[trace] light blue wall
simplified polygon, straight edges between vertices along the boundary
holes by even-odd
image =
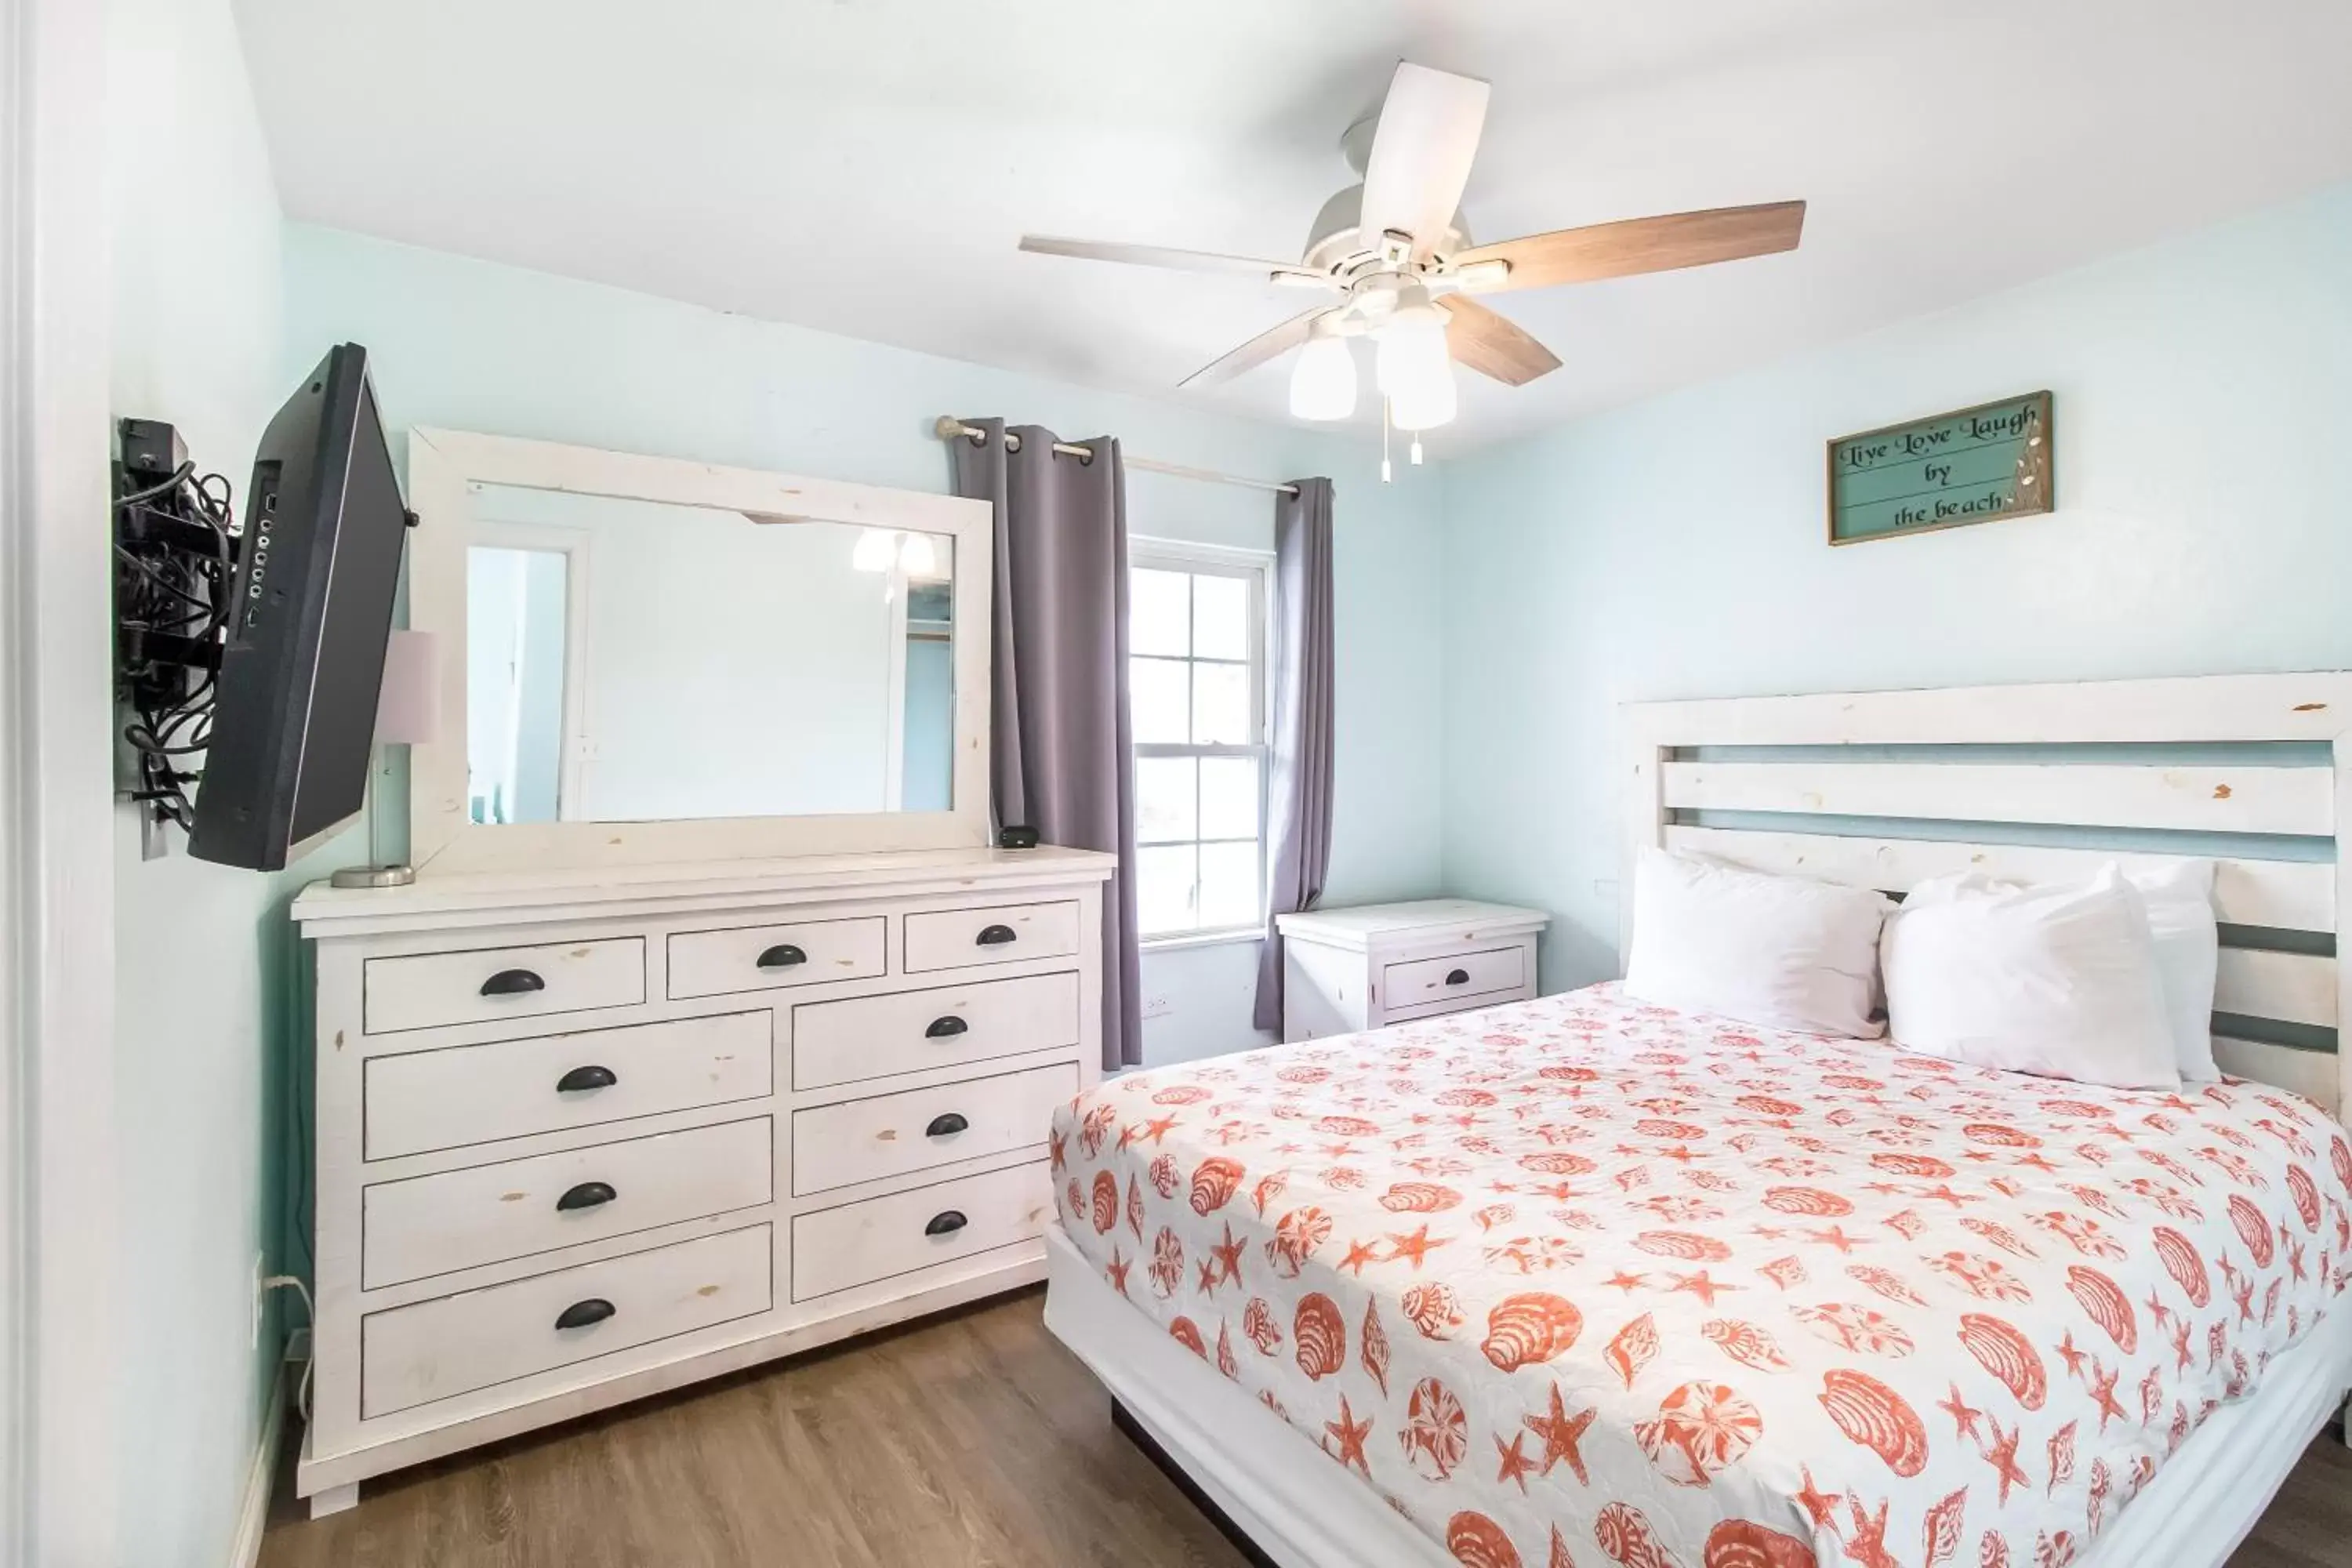
[[[2352,494],[2337,469],[2352,425],[2352,186],[1733,378],[1662,396],[1450,463],[1445,479],[1444,871],[1454,890],[1546,906],[1559,919],[1545,949],[1545,987],[1559,990],[1614,973],[1619,804],[1612,747],[1614,704],[1643,699],[2352,666]],[[2058,512],[1833,550],[1823,543],[1823,442],[1835,436],[2040,388],[2055,393]]]
[[[1424,730],[1400,716],[1433,712],[1439,697],[1440,605],[1429,586],[1440,543],[1436,473],[1406,468],[1392,488],[1378,483],[1376,451],[1360,437],[1251,422],[735,316],[614,289],[298,225],[286,231],[289,364],[347,338],[365,344],[396,448],[408,426],[440,426],[773,468],[924,490],[947,489],[947,458],[930,426],[942,412],[1043,423],[1073,439],[1116,434],[1132,454],[1268,479],[1328,473],[1337,486],[1337,782],[1330,901],[1433,893],[1439,884],[1439,759]],[[1256,949],[1245,944],[1150,955],[1144,987],[1170,1009],[1145,1027],[1150,1059],[1175,1059],[1258,1042],[1247,1021]],[[1271,546],[1272,497],[1261,492],[1131,472],[1129,526],[1139,534]]]

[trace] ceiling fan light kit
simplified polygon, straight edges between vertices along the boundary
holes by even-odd
[[[1358,380],[1349,338],[1371,335],[1384,423],[1412,433],[1444,425],[1458,410],[1454,363],[1515,387],[1548,374],[1561,362],[1531,335],[1472,296],[1664,271],[1795,249],[1801,238],[1805,205],[1801,201],[1697,211],[1593,225],[1475,247],[1458,208],[1483,132],[1490,89],[1485,81],[1401,61],[1379,112],[1349,128],[1340,140],[1343,155],[1362,178],[1325,203],[1297,263],[1034,235],[1023,237],[1022,248],[1032,252],[1244,277],[1341,297],[1268,330],[1186,378],[1182,386],[1218,384],[1298,348],[1290,386],[1290,412],[1301,419],[1329,421],[1353,416]]]

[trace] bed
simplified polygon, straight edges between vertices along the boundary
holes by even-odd
[[[2336,735],[2352,688],[2327,675],[1651,705],[1628,710],[1629,844],[1692,842],[1753,864],[1893,889],[1953,862],[2041,873],[2112,856],[2219,855],[2229,940],[2217,1045],[2233,1079],[2178,1092],[2118,1091],[1957,1067],[1877,1043],[1787,1034],[1634,1004],[1612,986],[1111,1080],[1057,1113],[1049,1325],[1095,1369],[1141,1431],[1275,1562],[1791,1568],[1800,1563],[2221,1563],[2352,1381],[2352,1145],[2337,1124],[2332,1033],[2341,979],[2329,943],[2282,933],[2332,933],[2343,865],[2331,856],[2345,771]]]

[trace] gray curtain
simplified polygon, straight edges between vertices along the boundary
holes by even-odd
[[[994,505],[992,658],[992,794],[997,823],[1035,826],[1044,842],[1116,853],[1120,867],[1107,887],[1104,910],[1103,1061],[1108,1069],[1141,1061],[1140,999],[1134,885],[1134,811],[1127,662],[1128,574],[1122,458],[1117,440],[1099,437],[1085,443],[1097,454],[1090,461],[1053,452],[1057,437],[1040,426],[1019,426],[1020,450],[1008,452],[1002,419],[966,419],[985,437],[951,441],[956,492]]]
[[[1276,659],[1269,800],[1270,896],[1254,1011],[1255,1027],[1279,1032],[1282,1022],[1282,952],[1273,916],[1313,909],[1323,891],[1329,854],[1333,780],[1333,689],[1332,481],[1319,478],[1296,481],[1297,496],[1277,495],[1272,637]]]

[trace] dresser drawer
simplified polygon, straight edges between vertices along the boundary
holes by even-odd
[[[796,1111],[793,1117],[793,1192],[806,1194],[1045,1144],[1053,1108],[1075,1096],[1080,1088],[1077,1064],[1072,1062]]]
[[[802,1301],[1037,1237],[1053,1213],[1049,1164],[1042,1161],[999,1172],[964,1178],[796,1216],[792,1225],[792,1296]]]
[[[868,918],[675,933],[667,937],[668,997],[682,999],[878,976],[885,973],[885,916]]]
[[[761,1118],[373,1184],[362,1188],[362,1289],[373,1289],[767,1203],[772,1197],[772,1119]]]
[[[1076,1044],[1079,1037],[1078,974],[1059,973],[798,1005],[792,1012],[792,1079],[795,1089],[806,1089]]]
[[[1071,900],[908,914],[904,919],[905,968],[909,973],[1073,954],[1078,951],[1078,902]]]
[[[591,1030],[372,1058],[363,1070],[364,1159],[376,1160],[767,1096],[773,1090],[772,1012],[764,1011]]]
[[[1382,1005],[1389,1012],[1523,986],[1526,979],[1524,951],[1517,946],[1386,964],[1382,970]]]
[[[646,1000],[646,955],[643,937],[628,937],[366,960],[363,973],[363,1029],[370,1035],[640,1004]]]
[[[774,1304],[772,1227],[763,1224],[368,1315],[361,1324],[361,1415],[370,1418],[765,1311]]]

